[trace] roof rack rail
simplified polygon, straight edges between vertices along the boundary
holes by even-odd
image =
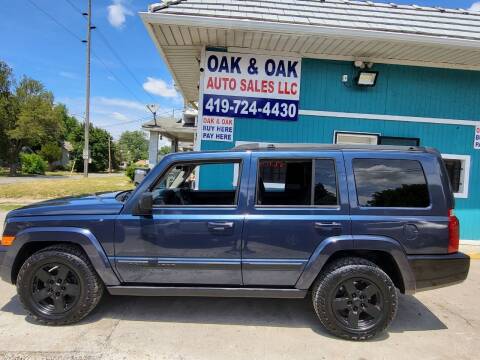
[[[417,146],[382,145],[376,145],[352,144],[348,145],[334,144],[314,144],[310,143],[298,144],[273,144],[275,143],[267,144],[253,142],[235,146],[231,150],[238,151],[248,151],[263,150],[267,151],[284,150],[310,150],[314,151],[339,150],[368,150],[391,151],[425,151],[425,147]]]

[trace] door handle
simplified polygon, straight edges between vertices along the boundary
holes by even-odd
[[[223,231],[229,229],[233,229],[234,225],[234,222],[208,222],[208,229],[214,231]]]
[[[314,224],[315,229],[320,229],[337,228],[341,228],[342,226],[342,224],[337,222],[315,222],[315,226]]]

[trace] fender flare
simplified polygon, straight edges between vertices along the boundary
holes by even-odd
[[[72,227],[33,227],[22,230],[16,235],[15,240],[5,256],[2,266],[2,279],[13,282],[13,266],[19,252],[27,243],[38,242],[62,242],[76,244],[80,246],[85,252],[100,277],[106,286],[120,285],[120,281],[115,273],[103,248],[97,238],[87,229]]]
[[[402,278],[406,294],[413,294],[416,289],[416,284],[415,277],[411,268],[406,254],[402,246],[395,240],[387,237],[377,236],[360,235],[358,236],[342,236],[327,238],[318,245],[305,267],[295,286],[297,289],[308,290],[315,280],[329,259],[336,253],[340,251],[362,250],[381,251],[391,255],[396,264]]]

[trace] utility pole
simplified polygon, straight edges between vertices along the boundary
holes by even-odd
[[[111,139],[109,135],[108,142],[108,173],[110,173],[112,172],[111,149]]]
[[[88,12],[83,14],[87,16],[87,36],[86,45],[87,49],[86,62],[86,101],[85,120],[84,124],[85,128],[84,143],[83,157],[84,161],[84,177],[88,177],[89,155],[89,139],[90,117],[90,68],[91,36],[91,32],[92,28],[91,23],[91,15],[92,9],[91,4],[91,0],[88,0]]]

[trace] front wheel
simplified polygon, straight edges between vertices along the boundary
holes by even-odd
[[[102,297],[103,291],[103,284],[85,254],[75,246],[62,244],[48,247],[37,252],[27,259],[20,269],[17,279],[17,291],[22,304],[37,322],[47,325],[64,325],[78,322],[94,309]]]
[[[385,330],[394,319],[398,304],[396,289],[390,277],[373,263],[361,258],[348,257],[340,259],[330,264],[320,276],[313,288],[312,297],[314,308],[323,326],[332,334],[350,340],[366,340],[375,336]]]

